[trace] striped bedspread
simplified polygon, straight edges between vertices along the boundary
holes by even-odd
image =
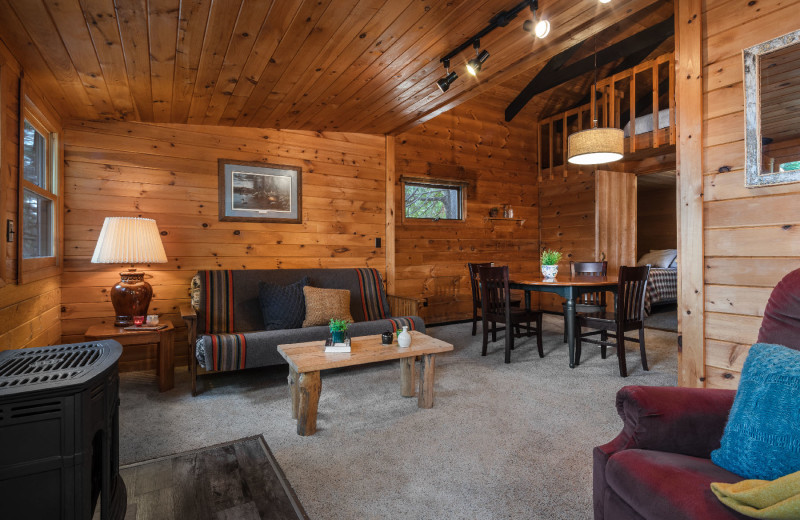
[[[651,268],[649,273],[645,299],[645,311],[646,315],[650,314],[651,308],[653,304],[673,303],[677,302],[677,269],[657,268]]]

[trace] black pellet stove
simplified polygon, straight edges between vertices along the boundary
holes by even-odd
[[[99,497],[101,519],[123,518],[126,510],[126,488],[119,474],[119,380],[117,363],[122,351],[121,345],[113,340],[4,351],[0,353],[0,516],[4,519],[91,519]]]

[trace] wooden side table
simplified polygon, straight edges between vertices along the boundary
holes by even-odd
[[[123,347],[128,346],[158,344],[158,358],[157,371],[159,391],[164,391],[174,388],[174,327],[170,320],[162,320],[161,323],[168,326],[159,330],[145,330],[135,331],[127,330],[109,324],[93,325],[85,333],[86,341],[112,339],[119,342]]]

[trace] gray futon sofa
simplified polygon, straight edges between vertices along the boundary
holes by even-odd
[[[328,325],[282,330],[264,330],[264,321],[259,300],[260,282],[278,285],[289,285],[307,277],[309,286],[321,288],[350,290],[350,311],[354,321],[349,328],[350,336],[362,336],[397,330],[407,325],[410,330],[425,331],[425,324],[419,316],[412,315],[393,317],[389,306],[397,313],[416,314],[417,301],[413,299],[386,295],[380,273],[373,268],[353,268],[349,269],[281,269],[259,270],[219,270],[199,271],[192,280],[192,306],[183,306],[180,311],[188,329],[192,394],[196,395],[197,364],[210,372],[237,370],[286,363],[277,351],[279,344],[324,340],[330,335]]]

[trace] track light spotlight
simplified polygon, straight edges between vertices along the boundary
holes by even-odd
[[[488,59],[489,55],[488,51],[485,50],[479,51],[480,47],[480,40],[476,39],[473,43],[473,46],[476,52],[476,57],[468,61],[466,66],[468,71],[471,75],[476,76],[480,71],[484,62]]]
[[[611,0],[599,0],[600,3],[606,4],[611,2]]]
[[[483,50],[474,58],[468,61],[467,66],[467,70],[471,75],[476,76],[481,69],[484,62],[488,59],[489,55],[488,51]]]
[[[549,21],[541,18],[541,15],[537,16],[538,8],[538,1],[534,1],[531,5],[531,9],[533,12],[533,20],[526,20],[523,24],[523,29],[527,32],[533,32],[537,38],[544,38],[549,34],[551,26]]]
[[[449,71],[450,60],[444,60],[445,76],[437,81],[437,85],[441,92],[446,92],[450,86],[458,77],[456,71],[450,72]]]
[[[547,20],[540,19],[536,24],[534,28],[534,33],[537,38],[545,38],[549,34],[550,30],[550,22]]]

